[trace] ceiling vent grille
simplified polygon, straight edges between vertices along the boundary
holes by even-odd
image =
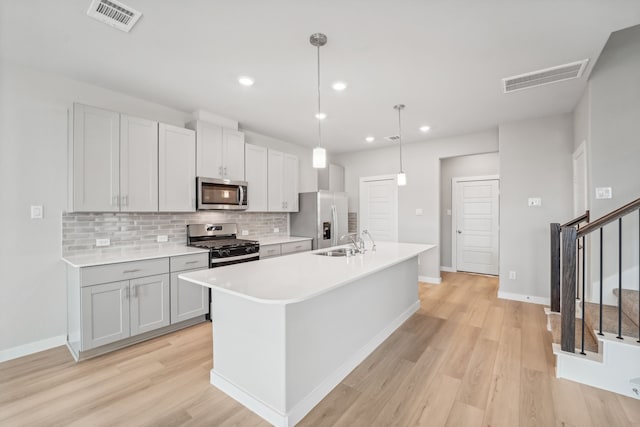
[[[142,14],[134,9],[115,0],[93,0],[86,14],[95,19],[111,26],[125,32],[129,32],[133,26],[138,20]]]
[[[393,135],[391,136],[387,136],[383,138],[386,140],[392,142],[397,142],[400,138],[400,136],[398,135]]]
[[[589,59],[584,60],[523,74],[502,79],[503,85],[504,93],[508,93],[520,90],[581,77],[588,63]]]

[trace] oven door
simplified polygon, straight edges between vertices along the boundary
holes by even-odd
[[[259,254],[255,253],[244,255],[223,258],[211,258],[210,268],[215,268],[230,265],[247,262],[259,260]]]
[[[234,181],[211,178],[198,177],[196,185],[197,189],[197,210],[243,210],[247,209],[247,183],[243,181]]]

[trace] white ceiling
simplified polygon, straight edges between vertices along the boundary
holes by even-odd
[[[127,0],[123,1],[144,14],[130,34],[115,30],[85,15],[91,0],[0,0],[0,58],[47,70],[186,111],[205,110],[240,121],[241,127],[302,145],[313,146],[317,143],[316,106],[316,49],[309,44],[310,33],[325,32],[329,43],[321,49],[323,105],[328,117],[323,123],[323,142],[331,152],[355,151],[387,144],[381,137],[397,134],[397,117],[392,105],[404,102],[403,135],[406,142],[485,129],[513,120],[572,111],[585,86],[584,78],[504,95],[501,88],[501,78],[591,57],[589,71],[611,32],[640,23],[640,0],[430,0],[343,0],[307,1],[303,0],[205,1]],[[236,83],[238,75],[251,75],[257,83],[249,89]],[[343,93],[334,92],[329,85],[335,80],[347,81],[350,87]],[[417,128],[427,123],[433,130],[425,136]],[[377,138],[373,145],[363,142],[368,134]]]

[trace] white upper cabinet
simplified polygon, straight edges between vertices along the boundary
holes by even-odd
[[[248,186],[248,207],[247,211],[260,212],[266,212],[268,209],[268,161],[266,148],[250,144],[245,144],[245,175]]]
[[[268,150],[268,210],[274,212],[294,212],[298,211],[298,160],[297,156],[273,150]]]
[[[74,103],[73,126],[73,160],[72,164],[73,204],[72,210],[88,212],[110,212],[119,211],[120,192],[119,188],[120,136],[119,127],[120,115],[114,112]]]
[[[197,176],[211,178],[215,178],[237,180],[241,181],[245,179],[244,144],[244,133],[235,130],[224,128],[218,125],[201,121],[197,121],[188,123],[187,127],[196,131],[197,150]]]
[[[196,145],[195,132],[191,130],[160,123],[159,128],[159,210],[167,212],[181,212],[185,211],[192,212],[196,209],[195,201],[196,155]]]
[[[223,128],[223,144],[222,148],[223,170],[224,178],[240,181],[245,181],[245,142],[243,133],[235,130]]]
[[[283,176],[284,154],[281,152],[273,150],[268,150],[268,210],[272,212],[281,212],[285,211],[284,205],[283,186]]]
[[[120,124],[120,211],[149,212],[158,211],[158,122],[124,115],[121,115]]]
[[[283,198],[285,205],[285,211],[290,212],[298,212],[298,160],[297,156],[286,153],[284,154],[283,175]]]

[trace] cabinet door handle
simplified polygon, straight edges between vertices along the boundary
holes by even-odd
[[[224,175],[227,176],[227,168],[225,165],[224,170]]]
[[[219,166],[219,175],[222,176],[223,176],[223,170],[222,166]]]
[[[195,264],[199,262],[196,260],[192,261],[189,261],[184,264],[188,264],[186,265],[190,264]]]
[[[124,298],[129,299],[130,297],[130,287],[128,286],[127,285],[126,290],[124,294]]]
[[[133,286],[134,294],[134,298],[137,298],[138,296],[138,286],[136,285]]]
[[[117,195],[113,195],[111,199],[111,206],[119,207],[118,206],[119,196]]]
[[[141,269],[134,269],[130,270],[125,270],[124,269],[123,274],[125,274],[133,273],[141,271]]]

